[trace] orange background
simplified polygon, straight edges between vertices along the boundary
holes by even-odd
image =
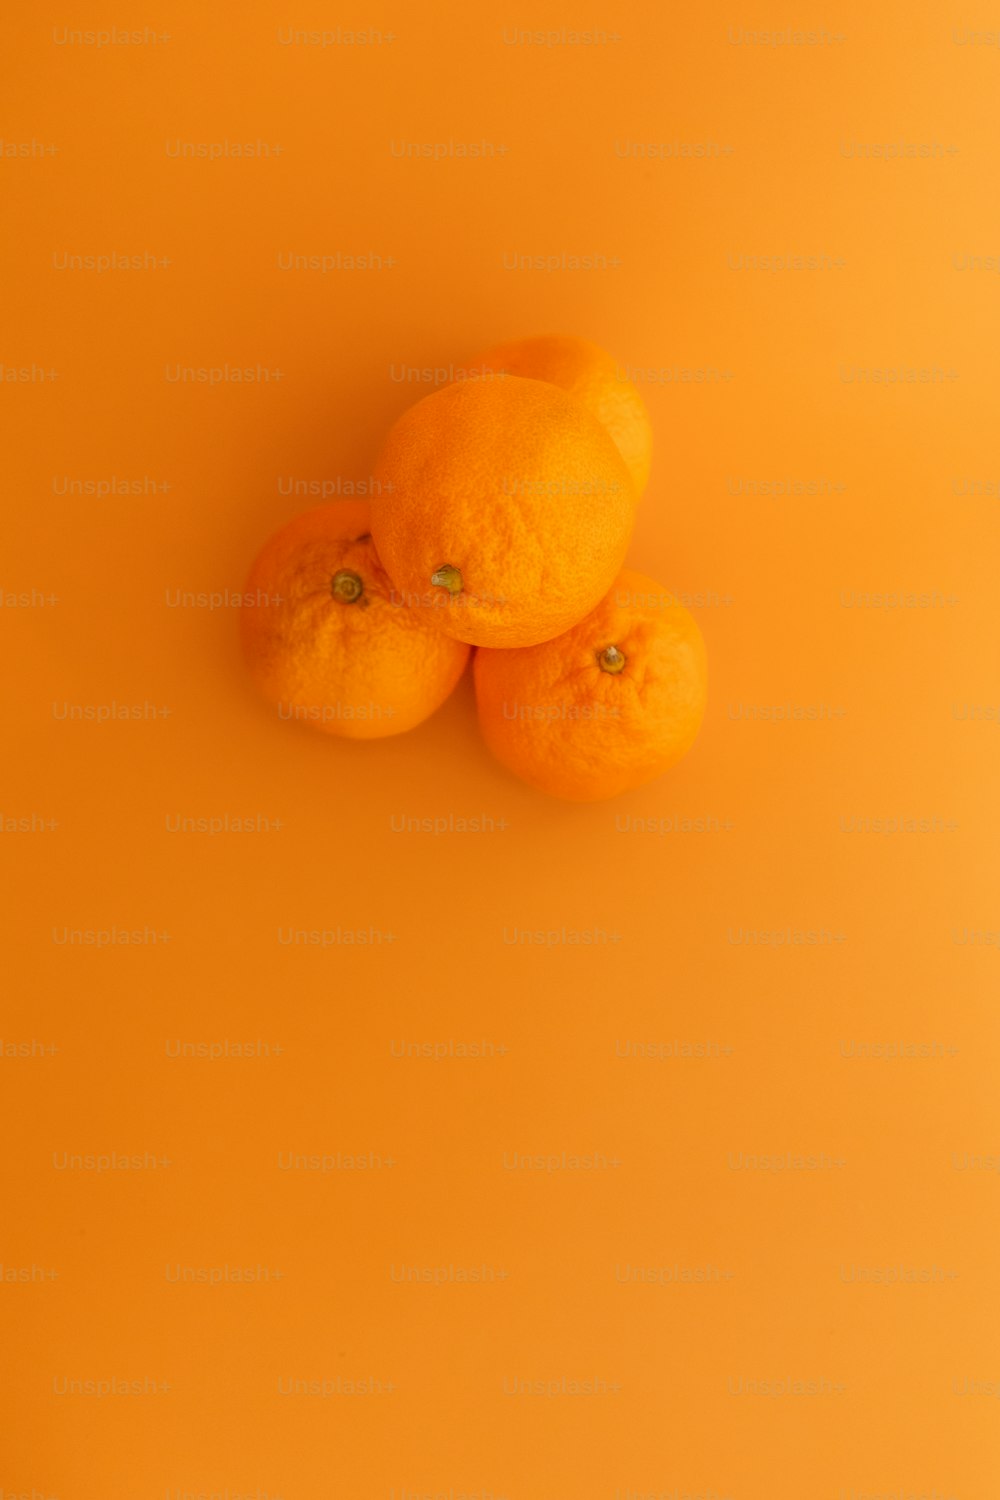
[[[998,726],[998,48],[979,36],[998,20],[991,6],[520,6],[231,6],[84,7],[23,6],[3,24],[4,342],[3,779],[6,953],[15,963],[3,997],[3,1493],[69,1497],[241,1496],[559,1500],[995,1497],[1000,1476],[997,1262]],[[690,601],[709,644],[711,707],[696,749],[665,779],[612,804],[548,802],[495,767],[476,736],[469,678],[435,718],[407,737],[357,746],[279,722],[251,693],[238,658],[237,610],[172,604],[180,595],[239,589],[263,537],[318,496],[285,493],[291,479],[343,489],[366,478],[387,425],[438,379],[399,379],[407,367],[457,366],[495,340],[546,330],[589,335],[639,374],[658,444],[629,562]],[[381,270],[284,271],[280,256],[382,256]],[[262,384],[175,382],[176,366],[281,371]],[[171,819],[264,819],[263,832],[172,833]],[[65,255],[151,256],[141,270],[63,270]],[[817,44],[747,42],[742,28],[825,28]],[[185,157],[175,143],[265,143],[270,155]],[[179,1043],[267,1045],[253,1057],[171,1057]],[[594,269],[509,270],[514,256],[599,257]],[[396,832],[400,820],[478,818],[487,832]],[[136,946],[63,944],[66,930],[139,930]],[[335,26],[379,31],[368,45],[286,40]],[[487,143],[476,157],[403,155],[405,144]],[[518,39],[518,31],[603,30],[591,45]],[[146,39],[98,46],[71,33],[114,24]],[[813,268],[751,269],[740,257],[815,256]],[[142,1165],[99,1172],[72,1160],[113,1151]],[[140,1389],[102,1397],[71,1383],[114,1379]],[[325,932],[326,946],[283,943],[289,929]],[[926,380],[858,378],[870,370],[931,372]],[[872,155],[877,143],[930,148],[923,154]],[[879,833],[855,819],[925,820]],[[113,703],[143,716],[99,722]]]

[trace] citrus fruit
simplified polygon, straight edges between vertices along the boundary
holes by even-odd
[[[480,726],[491,752],[510,770],[540,790],[569,800],[590,801],[612,797],[658,776],[686,752],[698,732],[706,705],[706,654],[702,635],[692,615],[660,585],[640,574],[625,570],[597,608],[562,637],[531,647],[508,651],[482,650],[475,654],[474,677]]]
[[[583,405],[551,384],[514,376],[492,375],[444,386],[405,410],[390,432],[373,470],[379,496],[372,503],[372,531],[379,555],[403,600],[446,633],[474,645],[513,647],[530,645],[560,635],[591,609],[611,585],[622,564],[632,528],[636,495],[626,466],[609,434]]]
[[[371,541],[369,507],[364,502],[350,501],[317,507],[297,517],[269,538],[250,569],[241,621],[243,648],[256,684],[281,717],[303,722],[329,734],[364,739],[393,735],[415,727],[437,709],[455,687],[467,661],[468,647],[432,628],[423,612],[408,609],[396,598]]]
[[[472,362],[472,366],[548,381],[579,399],[602,423],[614,439],[630,471],[638,498],[647,485],[651,463],[652,431],[649,415],[642,397],[611,354],[589,340],[573,336],[548,335],[521,339],[498,344]]]

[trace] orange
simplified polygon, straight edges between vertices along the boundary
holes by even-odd
[[[511,651],[482,650],[475,655],[474,676],[480,725],[489,748],[507,768],[541,791],[572,800],[591,801],[610,798],[659,776],[685,753],[696,737],[706,706],[706,655],[703,637],[692,615],[661,586],[641,574],[626,570],[595,610],[565,635],[540,645]]]
[[[646,488],[651,464],[652,430],[649,415],[642,397],[611,354],[589,340],[573,336],[548,335],[525,338],[499,344],[472,362],[472,369],[484,368],[547,381],[563,389],[581,401],[602,423],[614,439],[631,474],[638,498]]]
[[[441,388],[410,407],[395,424],[373,469],[378,497],[372,504],[373,535],[381,560],[407,605],[421,609],[441,630],[473,645],[512,647],[530,645],[560,635],[589,611],[610,587],[623,562],[632,527],[636,495],[626,466],[609,434],[583,405],[550,383],[504,375],[490,375]]]
[[[406,608],[396,597],[371,540],[369,506],[363,502],[349,501],[317,507],[296,517],[267,541],[250,570],[241,617],[243,648],[257,686],[283,718],[307,723],[327,733],[361,740],[401,733],[424,721],[446,699],[460,678],[468,657],[468,647],[431,628],[424,613]]]

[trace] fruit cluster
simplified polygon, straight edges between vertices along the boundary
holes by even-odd
[[[261,692],[282,714],[336,735],[371,739],[412,729],[437,709],[454,689],[475,647],[474,676],[479,722],[487,744],[504,766],[546,793],[584,802],[611,797],[658,776],[688,750],[700,726],[707,700],[705,643],[693,618],[664,587],[623,567],[637,504],[648,478],[652,432],[643,402],[609,354],[583,339],[546,336],[503,345],[472,362],[469,375],[410,406],[391,430],[373,472],[373,501],[338,501],[301,514],[268,540],[251,569],[241,620],[246,657]]]

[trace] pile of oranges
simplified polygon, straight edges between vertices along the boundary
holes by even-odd
[[[469,376],[418,401],[394,424],[373,470],[373,501],[339,501],[303,513],[269,539],[252,566],[241,620],[245,653],[258,687],[283,715],[337,735],[371,739],[412,729],[435,711],[456,687],[472,651],[478,718],[487,745],[506,767],[543,792],[583,802],[611,797],[660,775],[690,747],[703,719],[706,697],[705,642],[691,614],[661,585],[623,567],[637,504],[650,474],[651,428],[643,401],[607,352],[578,337],[541,337],[500,345],[472,363]]]

